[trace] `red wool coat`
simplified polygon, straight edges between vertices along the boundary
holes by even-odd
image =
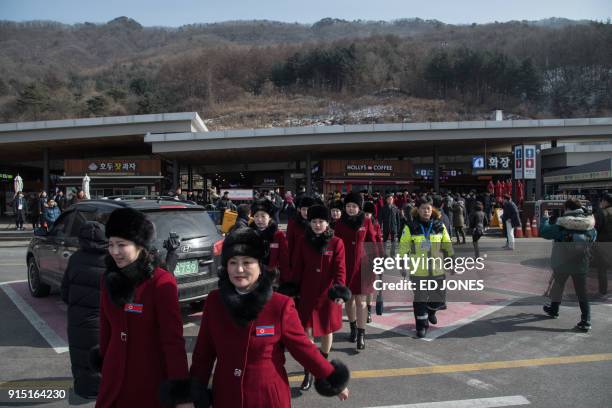
[[[327,290],[335,284],[345,285],[346,276],[345,255],[344,245],[341,239],[334,236],[329,241],[323,253],[319,252],[304,237],[296,247],[296,253],[293,270],[294,280],[300,287],[300,301],[298,307],[299,316],[305,328],[312,328],[314,337],[330,334],[342,329],[342,306],[329,299]]]
[[[100,353],[103,360],[101,381],[96,406],[101,408],[144,407],[161,407],[159,400],[159,388],[162,381],[188,378],[188,367],[183,336],[183,328],[178,299],[178,292],[174,275],[160,268],[156,268],[153,277],[142,283],[136,288],[133,303],[142,305],[141,313],[129,312],[113,304],[103,283],[100,300]]]
[[[304,236],[305,230],[304,226],[295,221],[293,218],[289,218],[287,226],[286,236],[288,243],[289,255],[289,259],[292,260],[294,255],[295,247],[299,240]]]
[[[354,229],[345,223],[341,218],[336,225],[334,232],[337,237],[343,240],[345,251],[347,283],[353,295],[357,295],[373,293],[373,288],[372,284],[375,278],[372,271],[367,270],[362,273],[362,264],[367,256],[364,244],[366,242],[371,243],[368,249],[372,251],[372,256],[376,256],[377,251],[374,244],[376,241],[376,233],[371,221],[365,217],[361,227]]]
[[[271,269],[278,268],[280,275],[279,281],[282,283],[291,281],[291,273],[288,243],[285,233],[279,230],[277,230],[274,235],[273,241],[270,244],[270,253],[267,267]]]
[[[316,346],[308,339],[300,322],[293,300],[275,292],[255,320],[245,327],[241,327],[234,323],[221,298],[219,290],[211,292],[205,304],[202,320],[193,356],[191,374],[203,384],[208,383],[216,360],[212,386],[214,407],[229,408],[239,407],[246,408],[289,408],[291,404],[291,396],[285,364],[285,347],[296,360],[317,378],[327,378],[335,370],[329,361],[323,358]],[[261,330],[270,335],[256,335]]]

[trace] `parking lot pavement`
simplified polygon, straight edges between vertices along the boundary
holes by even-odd
[[[542,407],[612,407],[612,346],[609,340],[612,333],[612,301],[606,299],[594,301],[592,305],[593,330],[587,334],[573,331],[579,312],[572,298],[562,306],[560,319],[554,320],[542,315],[541,306],[550,273],[543,262],[547,255],[542,248],[525,248],[514,252],[496,251],[498,240],[489,247],[487,269],[474,275],[450,276],[449,279],[484,278],[485,290],[473,297],[462,298],[460,294],[449,300],[448,308],[438,313],[438,325],[431,327],[427,342],[414,338],[413,316],[410,294],[385,292],[385,313],[368,326],[366,350],[357,353],[354,343],[347,342],[348,323],[336,336],[331,358],[341,358],[352,369],[351,398],[345,402],[318,396],[315,391],[301,392],[298,388],[303,368],[288,355],[287,368],[290,378],[294,407],[398,407],[439,408],[527,406]],[[24,404],[28,406],[60,407],[71,406],[94,407],[94,402],[77,398],[71,391],[71,374],[66,342],[66,308],[56,294],[37,299],[30,297],[24,275],[23,252],[2,252],[0,294],[0,358],[4,366],[0,373],[0,405],[11,403],[6,397],[9,390],[46,388],[66,391],[66,397],[60,400]],[[184,335],[189,356],[195,345],[202,311],[183,307]],[[400,280],[399,274],[388,273],[384,281]],[[597,288],[590,282],[591,294]]]

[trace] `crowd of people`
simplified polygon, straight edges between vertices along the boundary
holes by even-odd
[[[287,350],[303,368],[302,392],[314,387],[322,395],[348,399],[349,368],[341,361],[329,359],[335,337],[343,328],[343,312],[349,321],[346,339],[355,344],[356,353],[365,352],[367,323],[371,322],[375,275],[367,266],[371,256],[453,257],[453,245],[464,245],[470,230],[477,256],[478,242],[489,222],[495,204],[487,193],[467,195],[352,192],[310,196],[300,190],[297,195],[287,194],[276,201],[277,192],[263,192],[248,204],[235,205],[228,197],[220,196],[215,204],[239,211],[237,222],[225,237],[221,252],[218,289],[211,292],[206,301],[190,368],[188,364],[172,263],[159,260],[152,242],[154,227],[145,215],[128,207],[113,211],[106,225],[93,222],[84,223],[79,237],[81,248],[70,260],[62,286],[62,297],[68,304],[68,336],[76,394],[97,399],[97,406],[201,407],[213,401],[216,406],[253,406],[288,407],[292,404],[284,354]],[[611,241],[612,235],[612,197],[604,195],[597,216],[585,212],[578,200],[566,200],[564,216],[553,219],[544,213],[541,224],[542,238],[554,240],[550,304],[544,307],[544,314],[557,318],[565,281],[571,277],[577,291],[581,315],[577,330],[589,331],[591,324],[585,277],[591,260],[562,247],[573,240],[586,243]],[[447,308],[443,284],[447,272],[436,263],[415,269],[409,279],[415,283],[413,309],[416,337],[426,337],[429,327],[438,323],[437,314]],[[504,197],[506,229],[511,232],[516,223],[511,197]],[[608,253],[600,277],[600,291],[607,291],[607,271],[612,262]],[[432,279],[438,282],[435,290],[422,290],[419,281]],[[279,228],[279,212],[288,216],[286,232]],[[167,241],[168,257],[178,247]],[[507,247],[513,248],[513,242],[508,235]]]
[[[63,211],[71,205],[85,199],[85,195],[83,190],[79,189],[69,200],[62,190],[57,190],[54,196],[49,196],[45,190],[38,193],[30,193],[27,195],[22,191],[16,192],[13,202],[13,212],[15,216],[15,229],[19,231],[26,230],[25,224],[30,223],[33,229],[41,227],[41,228],[50,229]]]

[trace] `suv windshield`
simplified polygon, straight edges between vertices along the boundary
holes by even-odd
[[[213,235],[217,232],[216,227],[211,220],[206,211],[200,210],[165,210],[161,211],[146,211],[147,217],[155,224],[156,234],[154,242],[155,246],[161,250],[163,241],[168,238],[170,231],[175,232],[180,236],[181,240],[186,240],[200,237]]]

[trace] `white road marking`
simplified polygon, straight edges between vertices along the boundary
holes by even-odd
[[[184,330],[186,328],[194,327],[197,326],[192,322],[190,322],[183,325]]]
[[[27,282],[27,280],[16,280],[14,281],[0,282],[0,286],[11,285],[9,284],[20,283]]]
[[[488,398],[461,400],[420,403],[400,405],[387,406],[369,407],[372,408],[489,408],[513,406],[524,405],[530,405],[530,401],[522,396],[518,395],[516,396],[511,396]]]
[[[41,335],[49,344],[57,354],[68,352],[68,344],[50,328],[47,324],[32,308],[26,301],[9,286],[3,285],[0,287],[13,302],[30,323]]]

